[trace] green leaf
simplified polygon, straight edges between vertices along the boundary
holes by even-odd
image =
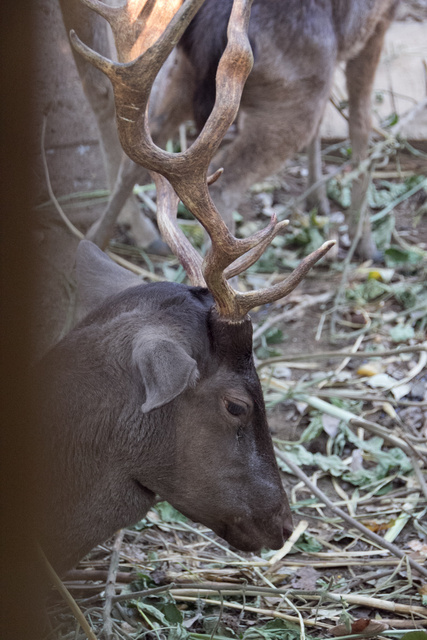
[[[310,465],[314,465],[314,459],[313,454],[308,451],[301,445],[296,445],[289,449],[286,449],[286,456],[293,462],[299,466]],[[277,461],[280,468],[287,473],[293,473],[279,457]]]
[[[407,250],[397,246],[391,246],[390,248],[386,249],[384,253],[385,261],[387,267],[393,268],[404,265],[415,265],[422,261],[423,257],[422,253],[414,250]]]
[[[315,552],[319,552],[323,549],[323,545],[317,540],[308,534],[307,533],[303,533],[298,540],[293,546],[301,551],[310,552],[314,553]]]
[[[314,454],[308,451],[300,444],[286,450],[286,456],[292,461],[299,466],[315,466],[329,472],[333,475],[338,477],[348,470],[348,466],[336,455],[325,456],[319,453]],[[283,461],[279,457],[278,461],[279,467],[287,473],[292,473]]]
[[[379,181],[379,187],[372,183],[368,191],[368,196],[369,206],[374,209],[381,209],[391,204],[398,198],[406,193],[416,185],[419,183],[419,176],[416,176],[417,180],[414,184],[413,180],[410,182],[406,180],[403,182],[392,182],[384,180]]]
[[[382,438],[378,437],[373,437],[368,440],[361,440],[351,430],[347,425],[343,424],[340,426],[347,438],[354,446],[363,451],[370,453],[377,463],[377,467],[368,471],[366,470],[361,470],[357,473],[351,472],[342,477],[356,485],[361,483],[356,481],[364,475],[373,479],[383,479],[393,471],[397,470],[402,473],[407,473],[412,470],[412,463],[408,456],[399,448],[392,448],[387,451],[382,450],[384,442]]]
[[[390,336],[393,342],[397,343],[401,342],[405,342],[414,337],[415,333],[413,327],[408,324],[404,325],[400,324],[390,329]]]
[[[324,242],[324,237],[320,231],[315,227],[310,227],[308,231],[309,242],[306,247],[306,252],[307,254],[312,252],[319,248]]]
[[[373,224],[372,233],[373,238],[377,247],[382,251],[390,247],[393,232],[395,228],[395,217],[392,212],[377,222]]]
[[[168,640],[186,640],[190,635],[186,628],[182,625],[180,624],[170,629],[168,637]]]
[[[314,464],[322,470],[331,473],[331,475],[335,477],[339,477],[348,471],[348,467],[338,456],[334,455],[325,456],[319,453],[313,455]]]
[[[248,270],[248,272],[265,273],[272,273],[276,268],[277,262],[277,258],[276,249],[270,246],[266,250],[256,263]]]
[[[351,185],[342,183],[338,178],[332,178],[328,183],[327,189],[327,193],[328,197],[332,199],[339,204],[342,208],[349,208],[351,204]]]
[[[284,337],[283,333],[284,332],[276,327],[273,327],[266,331],[265,336],[267,344],[277,344],[282,342]]]
[[[211,635],[215,629],[215,639],[219,636],[225,638],[234,638],[237,636],[231,628],[230,628],[221,620],[218,621],[218,616],[212,616],[204,617],[203,622],[203,627],[206,632]]]
[[[169,623],[175,624],[179,624],[183,622],[183,616],[181,612],[173,602],[168,602],[164,603],[158,604],[158,608],[162,611]]]
[[[399,120],[399,118],[398,114],[393,112],[386,119],[382,120],[381,125],[382,128],[389,128],[397,124]]]
[[[130,604],[136,608],[144,621],[153,630],[159,629],[164,630],[169,630],[168,636],[168,640],[187,640],[189,633],[182,624],[183,618],[181,613],[173,602],[160,602],[155,606],[144,601],[138,600],[132,600]]]
[[[403,635],[400,640],[427,640],[427,631],[418,630],[416,631],[411,631]]]
[[[368,279],[364,285],[362,285],[363,289],[363,298],[368,302],[372,301],[376,299],[385,293],[387,293],[391,290],[389,286],[375,279]]]
[[[366,282],[346,291],[346,297],[351,300],[355,300],[362,304],[365,302],[369,302],[374,300],[385,294],[390,292],[390,286],[383,283],[373,278],[369,278]]]
[[[423,283],[411,283],[406,285],[399,283],[393,287],[394,296],[400,305],[407,309],[420,304],[423,300],[427,303],[427,289]]]
[[[320,436],[323,431],[322,414],[316,413],[302,434],[299,442],[308,442]]]
[[[154,508],[158,513],[161,519],[165,522],[173,523],[176,522],[188,522],[188,519],[178,511],[171,505],[165,501],[163,502],[159,502]]]
[[[158,628],[161,626],[166,627],[170,626],[164,614],[156,607],[139,600],[132,600],[130,604],[136,608],[144,620],[149,622],[153,629]]]
[[[353,471],[342,460],[340,456],[335,454],[326,456],[320,453],[310,453],[301,443],[285,449],[287,457],[299,466],[314,466],[330,474],[335,477],[339,477],[355,486],[362,486],[380,481],[395,472],[404,473],[410,472],[412,468],[411,462],[404,452],[397,448],[393,448],[386,451],[382,449],[384,442],[382,438],[375,437],[362,441],[353,433],[345,423],[341,422],[340,426],[341,432],[336,439],[343,439],[345,435],[346,440],[358,448],[369,453],[377,464],[369,469],[362,468],[357,471]],[[279,457],[278,461],[279,467],[287,473],[292,473]]]
[[[150,576],[141,572],[137,572],[137,579],[132,582],[132,586],[133,590],[141,591],[150,588],[155,587],[156,585],[153,580]],[[130,597],[133,595],[130,593]]]

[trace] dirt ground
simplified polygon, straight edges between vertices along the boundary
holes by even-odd
[[[292,505],[297,534],[293,546],[280,559],[265,551],[259,555],[238,553],[202,526],[186,521],[165,503],[152,510],[138,526],[124,531],[115,588],[124,598],[113,610],[114,629],[120,638],[160,637],[217,638],[299,638],[302,615],[307,638],[322,638],[357,630],[363,624],[377,637],[403,637],[405,631],[425,627],[427,612],[424,599],[425,579],[397,557],[342,520],[324,502],[327,498],[375,533],[392,541],[395,547],[422,568],[427,566],[427,492],[412,465],[425,477],[427,458],[427,371],[426,366],[427,274],[427,191],[425,186],[393,207],[395,222],[391,243],[403,250],[419,251],[419,260],[413,263],[408,258],[399,263],[352,265],[344,279],[344,295],[338,300],[346,254],[345,225],[339,223],[340,249],[338,262],[324,263],[285,301],[254,311],[255,349],[268,409],[268,418],[275,445],[298,464],[325,497],[317,498],[299,477],[284,471],[282,478]],[[105,583],[113,540],[97,548],[63,579],[95,630],[102,628]],[[240,212],[252,212],[238,227],[243,234],[249,225],[263,225],[269,208],[285,207],[305,189],[305,159],[302,154],[279,174],[250,193]],[[243,279],[243,286],[260,286],[282,276],[306,249],[300,239],[318,233],[323,221],[296,206],[291,217],[289,245],[274,247],[266,260]],[[427,173],[426,156],[402,150],[375,174],[376,194],[388,183],[396,185]],[[121,228],[112,246],[147,270],[172,277],[176,266],[169,259],[144,256],[133,244],[127,230]],[[76,626],[61,598],[53,591],[49,607],[52,627],[67,637]],[[331,198],[331,217],[341,217],[343,207]],[[371,295],[368,290],[372,281],[384,288]],[[336,307],[336,329],[331,329],[332,308]],[[279,361],[272,368],[265,365],[271,357]],[[408,456],[405,442],[413,448],[414,457]],[[340,410],[351,413],[350,422],[340,414]],[[272,323],[271,331],[261,332],[266,323]],[[361,352],[362,356],[348,357],[350,352]],[[332,358],[331,351],[344,353]],[[406,335],[395,334],[405,327]]]

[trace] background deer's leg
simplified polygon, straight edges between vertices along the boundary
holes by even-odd
[[[307,187],[310,188],[320,180],[323,176],[322,172],[321,145],[320,131],[318,129],[307,147],[308,171],[308,182]],[[311,210],[316,207],[318,212],[323,215],[329,215],[330,209],[326,188],[326,183],[323,183],[310,192],[306,200],[306,207]]]
[[[152,137],[159,146],[164,147],[166,143],[176,132],[181,123],[192,117],[192,100],[193,86],[192,69],[185,57],[177,52],[173,51],[160,72],[155,82],[150,99],[150,126]],[[118,212],[130,201],[129,196],[135,183],[139,182],[146,183],[150,181],[149,173],[129,159],[123,152],[121,161],[109,202],[102,216],[92,227],[86,237],[104,249],[112,235]],[[146,224],[151,225],[151,221],[143,215],[138,206],[131,207],[127,206],[122,212],[121,219],[131,225],[134,236],[140,246],[145,246],[142,240],[147,237],[152,237],[147,233]],[[149,246],[154,252],[163,254],[170,253],[167,245],[158,238],[154,237]],[[117,145],[120,145],[114,120],[113,122]]]
[[[297,82],[295,88],[284,83],[279,87],[276,81],[267,87],[254,78],[253,88],[249,85],[245,89],[243,108],[238,121],[238,132],[234,139],[215,160],[213,169],[224,166],[224,175],[209,189],[214,201],[229,228],[233,230],[234,226],[232,215],[239,203],[244,192],[253,184],[278,171],[286,160],[310,141],[318,127],[329,90],[329,80],[332,74],[331,68],[328,79],[320,79],[310,84]]]
[[[367,157],[369,139],[371,128],[371,98],[373,83],[377,66],[380,58],[385,33],[390,23],[391,16],[381,20],[378,24],[375,31],[366,44],[362,51],[353,59],[348,61],[346,68],[346,75],[349,100],[349,128],[352,147],[353,161],[356,166]],[[369,174],[363,173],[358,179],[353,182],[349,218],[349,230],[351,239],[355,237],[361,215],[365,214],[367,191],[370,180]],[[365,259],[375,258],[377,252],[371,233],[370,217],[366,211],[361,237],[357,249],[358,256]]]
[[[123,165],[124,157],[117,133],[113,92],[108,78],[72,51],[85,94],[95,115],[100,136],[99,140],[111,195],[110,199],[102,216],[89,231],[90,238],[100,246],[105,247],[111,237],[115,222],[121,211],[123,218],[131,224],[136,243],[146,249],[159,243],[159,235],[153,223],[143,215],[136,199],[132,194],[132,188],[136,181],[146,182],[149,174],[126,159]],[[111,57],[111,47],[107,22],[77,0],[61,0],[61,9],[66,30],[75,29],[83,40],[106,57]]]

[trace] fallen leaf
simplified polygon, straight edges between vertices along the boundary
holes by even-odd
[[[395,387],[394,386],[391,390],[392,395],[394,396],[396,400],[400,400],[403,397],[407,395],[411,392],[411,385],[407,384],[402,384]]]
[[[410,324],[405,325],[401,324],[390,329],[390,336],[393,342],[405,342],[410,339],[414,337],[415,333],[413,328]]]
[[[382,405],[382,408],[385,413],[391,417],[391,418],[396,419],[398,418],[398,416],[393,406],[388,402],[384,402]]]
[[[350,467],[353,472],[363,469],[363,452],[359,449],[355,449],[352,453]]]
[[[291,582],[292,588],[296,589],[300,589],[309,591],[315,589],[317,585],[316,584],[320,576],[319,572],[312,567],[308,566],[300,568],[296,571],[293,577]]]
[[[394,275],[395,270],[390,268],[385,268],[381,269],[377,269],[370,271],[368,275],[368,279],[374,279],[379,280],[385,283],[390,283]]]
[[[373,375],[370,379],[365,382],[373,388],[389,389],[396,384],[397,381],[389,375],[385,373],[378,373],[380,374]]]
[[[366,363],[361,365],[357,370],[357,374],[361,376],[364,376],[371,377],[381,373],[381,364],[378,362],[372,362],[370,363]]]
[[[292,378],[292,374],[291,370],[287,367],[282,365],[279,365],[274,368],[274,376],[277,378],[282,378],[288,380]]]
[[[370,619],[365,618],[361,618],[361,619],[356,620],[352,623],[351,628],[352,633],[358,633],[362,632],[368,627],[370,623]]]
[[[388,522],[365,521],[363,521],[363,523],[366,527],[367,528],[373,532],[378,533],[386,531],[391,528],[394,524],[396,520],[392,520]]]
[[[296,401],[295,404],[297,410],[302,416],[304,412],[305,412],[308,406],[308,404],[304,402]]]
[[[417,552],[427,557],[427,544],[423,544],[420,540],[412,540],[407,543],[408,547]],[[427,593],[427,584],[426,586],[426,595]]]
[[[326,415],[328,414],[322,414],[322,423],[324,431],[332,438],[333,438],[337,435],[340,422],[340,419],[334,416]]]
[[[331,632],[336,637],[359,633],[363,636],[372,636],[382,632],[388,628],[388,624],[381,622],[382,621],[371,620],[367,618],[361,618],[352,622],[350,632],[347,628],[345,624],[341,624],[332,629]]]

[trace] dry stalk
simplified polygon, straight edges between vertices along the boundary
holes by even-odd
[[[409,629],[409,630],[413,629],[422,628],[427,626],[427,619],[412,620],[406,619],[403,620],[399,618],[397,619],[392,619],[382,618],[377,621],[389,625],[389,627],[394,627],[397,629]]]
[[[399,558],[406,558],[411,567],[421,575],[427,578],[427,569],[409,557],[400,549],[395,545],[390,543],[360,523],[334,504],[317,486],[315,486],[302,470],[296,465],[281,451],[275,447],[275,453],[306,485],[310,490],[336,514],[346,521],[351,526],[357,529],[361,532],[369,539],[379,546],[388,550],[394,555]],[[427,609],[422,608],[425,612],[427,616]]]
[[[96,636],[76,602],[54,570],[41,548],[39,548],[39,553],[45,566],[50,579],[69,607],[76,619],[87,636],[88,640],[97,640]]]
[[[327,596],[338,602],[343,601],[347,603],[372,608],[410,615],[417,615],[425,617],[427,616],[427,608],[425,607],[413,605],[409,605],[393,602],[378,598],[373,598],[356,594],[333,594],[329,593]],[[319,598],[322,596],[311,596],[315,598]]]
[[[41,137],[41,154],[44,170],[47,188],[48,190],[49,196],[63,222],[71,232],[74,235],[80,239],[84,239],[84,234],[75,227],[68,218],[60,205],[54,193],[52,186],[46,157],[45,146],[45,139],[47,122],[47,118],[46,114],[43,118]]]
[[[406,346],[390,350],[366,352],[358,351],[356,352],[336,350],[323,352],[312,353],[294,354],[286,355],[286,360],[290,362],[294,361],[318,359],[330,359],[347,357],[350,359],[362,359],[379,358],[395,356],[405,353],[414,353],[427,350],[427,343],[423,343],[423,344],[411,346]],[[268,365],[282,362],[285,356],[281,356],[277,357],[273,357],[265,360],[260,363],[258,369]]]
[[[287,598],[298,595],[308,599],[327,600],[338,603],[344,603],[405,614],[421,616],[427,616],[427,608],[415,605],[408,605],[389,601],[384,599],[365,596],[357,594],[337,594],[329,592],[325,593],[315,593],[308,591],[287,591]],[[216,589],[192,589],[180,590],[174,589],[170,591],[175,599],[193,598],[197,600],[197,594],[202,595],[208,595],[219,591]],[[221,590],[222,595],[232,595],[236,593],[236,590],[228,589]],[[283,590],[277,590],[273,595],[279,595],[283,594]],[[240,591],[249,595],[249,590],[240,588]],[[306,625],[307,620],[303,620]],[[192,596],[193,592],[196,596]],[[206,598],[205,602],[209,602]]]
[[[273,610],[254,607],[247,605],[241,605],[237,603],[228,602],[224,601],[224,607],[230,608],[242,611],[247,611],[261,616],[265,616],[285,620],[297,624],[301,623],[298,617],[289,615]],[[177,601],[202,602],[208,604],[220,606],[222,602],[206,598],[201,598],[189,596],[175,595],[174,593],[174,597]],[[334,626],[325,623],[304,619],[303,621],[305,626],[319,627],[330,630]]]
[[[419,462],[415,455],[411,455],[411,459],[413,466],[415,474],[416,475],[422,491],[426,499],[427,499],[427,484],[425,479],[421,468],[420,467]]]
[[[120,550],[124,535],[124,530],[120,530],[116,534],[113,545],[111,554],[110,565],[105,590],[105,601],[103,613],[103,634],[106,640],[112,640],[113,636],[113,622],[111,616],[113,601],[116,589],[116,576],[120,560]]]

